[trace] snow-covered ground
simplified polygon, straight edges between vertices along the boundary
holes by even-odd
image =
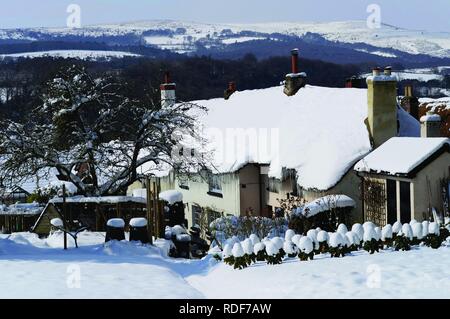
[[[59,234],[44,240],[28,233],[0,235],[0,298],[184,298],[188,299],[197,298],[355,298],[450,298],[450,246],[434,249],[422,247],[406,252],[383,251],[372,256],[362,250],[344,258],[330,258],[326,255],[317,256],[313,261],[301,262],[297,259],[287,260],[282,265],[270,266],[263,263],[257,263],[243,270],[233,270],[230,266],[217,262],[210,256],[198,261],[167,258],[165,241],[158,241],[157,248],[126,242],[114,242],[104,245],[103,234],[86,232],[80,235],[80,249],[71,248],[67,252],[61,249],[62,239]]]

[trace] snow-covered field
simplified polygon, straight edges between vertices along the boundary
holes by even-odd
[[[217,262],[210,256],[198,261],[167,258],[165,241],[158,241],[157,247],[150,247],[128,242],[114,242],[104,245],[104,234],[87,232],[80,235],[80,249],[71,248],[67,251],[61,250],[62,238],[57,234],[45,240],[39,239],[35,235],[27,233],[0,236],[0,298],[187,298],[334,298],[450,298],[450,244],[437,250],[424,247],[417,248],[407,252],[384,251],[374,255],[361,251],[342,258],[330,258],[326,255],[317,256],[313,261],[301,262],[297,259],[287,260],[281,265],[273,266],[257,263],[243,270],[233,270],[230,266]]]
[[[139,55],[127,52],[117,51],[110,51],[88,50],[52,50],[50,51],[28,52],[23,53],[7,54],[0,55],[0,60],[6,58],[39,58],[43,57],[68,58],[74,58],[84,60],[109,59],[113,58],[134,57],[139,57]]]

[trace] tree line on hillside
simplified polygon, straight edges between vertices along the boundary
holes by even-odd
[[[149,93],[157,97],[158,89],[166,71],[170,71],[173,81],[177,83],[177,98],[182,101],[198,100],[222,97],[228,82],[233,81],[237,82],[237,89],[241,90],[265,88],[278,85],[290,71],[290,57],[275,57],[259,61],[253,54],[248,54],[240,60],[218,60],[208,57],[195,57],[172,60],[161,60],[145,58],[133,58],[129,57],[107,61],[85,61],[73,59],[55,59],[50,57],[30,59],[22,59],[0,63],[0,115],[19,121],[28,112],[40,102],[39,93],[44,83],[55,76],[60,70],[73,65],[86,68],[91,73],[98,76],[111,76],[127,84],[130,95],[142,97]],[[308,73],[308,83],[312,85],[335,87],[344,87],[346,79],[361,72],[361,68],[357,65],[339,65],[315,60],[299,59],[300,70]]]

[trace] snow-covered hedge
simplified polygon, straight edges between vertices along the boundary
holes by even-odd
[[[241,240],[249,237],[253,234],[260,238],[264,238],[268,236],[278,236],[286,232],[288,221],[284,218],[279,218],[273,219],[264,217],[230,216],[222,217],[215,220],[210,224],[210,231],[221,246],[230,238],[235,236]]]
[[[402,224],[398,221],[393,225],[386,225],[381,228],[370,222],[362,224],[354,224],[350,231],[345,224],[338,225],[336,232],[328,232],[318,228],[307,231],[305,236],[296,233],[290,229],[286,230],[283,237],[275,236],[267,236],[260,239],[255,233],[241,241],[238,236],[233,236],[226,241],[222,255],[224,262],[231,265],[237,269],[242,269],[258,261],[265,261],[269,264],[281,264],[284,259],[298,257],[301,261],[314,260],[314,255],[326,253],[333,257],[343,257],[351,252],[363,249],[372,254],[383,249],[410,250],[413,245],[424,244],[433,248],[439,248],[448,236],[450,225],[439,225],[438,223],[425,221],[421,223],[413,220],[409,223]]]

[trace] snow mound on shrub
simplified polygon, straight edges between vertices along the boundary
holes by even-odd
[[[429,234],[439,235],[440,233],[439,224],[437,222],[433,222],[429,224],[429,226],[428,230]]]
[[[229,257],[233,255],[232,250],[232,246],[229,244],[225,244],[223,251],[223,257],[225,258]]]
[[[330,236],[329,245],[332,247],[336,248],[340,246],[344,246],[345,245],[345,241],[342,235],[342,234],[335,232],[337,233],[332,233]]]
[[[348,229],[346,225],[341,223],[341,225],[340,223],[337,229],[337,232],[342,233],[340,234],[345,235],[348,231]]]
[[[402,225],[402,229],[401,231],[404,236],[411,240],[413,239],[413,231],[411,227],[412,226],[407,223],[406,223]]]
[[[364,234],[363,238],[364,242],[369,242],[374,239],[377,240],[377,235],[374,227],[367,227],[364,232]]]
[[[391,239],[393,238],[393,234],[392,227],[389,223],[382,228],[382,234],[381,238],[384,242],[387,239]]]
[[[274,256],[278,254],[279,253],[279,249],[273,242],[269,241],[266,242],[266,247],[265,247],[267,255],[272,256]]]
[[[355,223],[352,227],[351,231],[355,232],[359,237],[362,241],[363,238],[364,232],[364,230],[361,224],[357,223]]]
[[[260,241],[259,237],[255,234],[251,234],[250,237],[249,237],[252,242],[253,245],[255,245],[260,242]]]
[[[360,244],[360,240],[358,235],[354,232],[352,231],[348,231],[345,235],[348,240],[351,246],[352,245],[358,245]]]
[[[288,254],[293,254],[297,253],[297,246],[296,246],[290,241],[285,241],[283,247],[284,251]]]
[[[307,254],[311,253],[314,249],[313,244],[313,242],[311,238],[307,236],[305,236],[301,238],[299,244],[299,249],[303,252]]]
[[[368,221],[369,222],[365,222],[363,225],[364,232],[365,231],[367,231],[369,229],[375,229],[376,225],[372,222]]]
[[[302,235],[297,234],[292,237],[292,241],[298,248],[299,246],[300,240],[302,237]]]
[[[242,247],[241,243],[235,243],[232,250],[232,253],[235,258],[243,257],[244,255],[244,251]]]
[[[375,227],[374,232],[375,230],[376,238],[374,238],[378,241],[381,240],[382,235],[382,231],[380,227]]]
[[[296,235],[295,234],[294,230],[290,229],[288,229],[285,234],[285,241],[292,241],[292,237]]]
[[[423,238],[427,236],[429,233],[429,221],[423,221],[422,224],[422,234]]]
[[[413,234],[413,238],[414,237],[418,239],[422,239],[423,237],[423,228],[422,223],[421,223],[416,222],[411,225]]]
[[[323,242],[328,242],[329,238],[328,232],[324,231],[319,231],[318,235],[317,233],[317,238],[318,242],[322,243]]]
[[[397,234],[402,230],[402,226],[401,222],[397,221],[393,224],[392,229],[393,233]]]
[[[251,239],[248,238],[244,240],[242,244],[243,250],[245,254],[249,255],[253,254],[253,250],[254,250],[253,244],[251,240]]]
[[[265,249],[265,245],[263,243],[259,242],[260,243],[256,243],[254,246],[254,253],[257,254],[259,253],[257,252],[263,251]]]
[[[282,238],[278,237],[274,237],[271,241],[275,246],[278,250],[282,249],[284,244],[284,240]]]

